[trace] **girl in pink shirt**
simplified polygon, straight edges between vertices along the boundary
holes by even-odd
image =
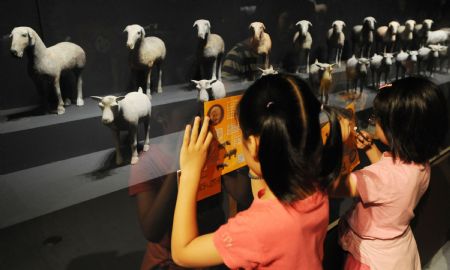
[[[172,235],[172,255],[177,264],[187,267],[203,267],[224,263],[231,269],[322,269],[323,245],[328,223],[328,198],[324,191],[330,180],[334,179],[341,169],[342,141],[339,122],[333,109],[325,108],[331,123],[330,135],[323,144],[320,131],[319,115],[321,111],[320,104],[305,82],[293,76],[279,74],[265,76],[255,82],[244,94],[237,108],[237,115],[243,138],[244,156],[249,168],[254,201],[248,210],[241,212],[212,234],[198,235],[196,220],[196,195],[201,169],[205,161],[208,147],[213,135],[208,130],[209,119],[206,117],[199,132],[200,118],[195,119],[193,128],[187,125],[180,155],[180,165],[182,173],[176,205]]]
[[[353,173],[343,181],[336,181],[333,186],[335,194],[344,194],[360,197],[355,205],[340,222],[340,245],[349,252],[344,269],[401,270],[421,269],[420,260],[415,240],[409,224],[414,216],[413,210],[428,187],[430,176],[430,168],[428,160],[438,153],[438,149],[444,141],[447,130],[447,111],[445,98],[438,90],[436,85],[424,78],[409,77],[395,82],[390,86],[382,88],[375,98],[373,107],[376,123],[375,136],[390,149],[382,154],[373,143],[370,135],[364,131],[357,135],[357,146],[365,151],[372,164],[371,165]]]

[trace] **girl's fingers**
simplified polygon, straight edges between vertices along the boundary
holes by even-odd
[[[209,117],[205,117],[203,123],[200,133],[198,137],[197,143],[197,146],[201,146],[203,144],[208,133]]]
[[[201,117],[195,117],[194,124],[192,128],[190,139],[190,144],[195,145],[197,141],[199,128],[200,118]]]
[[[208,148],[213,138],[213,136],[212,132],[208,131],[208,133],[205,140],[204,145],[207,149]]]
[[[191,125],[186,125],[186,126],[183,139],[183,143],[182,148],[185,147],[187,147],[189,143],[190,134],[191,130]]]

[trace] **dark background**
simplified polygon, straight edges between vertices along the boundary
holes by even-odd
[[[196,39],[192,26],[195,19],[204,18],[210,20],[212,25],[212,32],[220,34],[226,42],[226,52],[236,43],[246,38],[249,23],[253,21],[263,21],[273,41],[271,60],[277,66],[290,51],[294,31],[292,25],[299,20],[306,19],[312,21],[313,49],[311,59],[325,60],[325,33],[335,19],[345,20],[347,27],[346,32],[348,40],[351,26],[360,23],[365,16],[373,16],[378,20],[378,27],[393,19],[403,22],[411,17],[419,22],[426,18],[434,18],[436,28],[449,24],[450,9],[448,1],[433,0],[427,1],[403,1],[380,0],[375,1],[361,0],[339,0],[317,1],[327,5],[327,11],[322,13],[314,13],[312,3],[307,0],[292,1],[280,0],[276,1],[252,0],[191,0],[187,1],[164,0],[142,1],[135,0],[119,1],[95,0],[86,1],[64,0],[2,0],[0,4],[0,86],[0,111],[39,103],[39,96],[26,70],[26,59],[14,59],[9,52],[10,42],[8,35],[15,26],[30,26],[36,30],[48,47],[62,41],[71,41],[80,45],[87,52],[87,65],[83,73],[84,85],[84,96],[122,92],[127,90],[129,79],[129,70],[127,60],[126,38],[122,31],[126,25],[137,23],[146,27],[147,36],[154,35],[164,39],[167,49],[167,57],[163,67],[163,85],[183,83],[195,77],[194,58]],[[62,88],[69,89],[74,87],[70,79],[62,82]],[[245,6],[257,6],[254,13],[246,12]],[[343,59],[349,57],[351,46],[346,46]]]

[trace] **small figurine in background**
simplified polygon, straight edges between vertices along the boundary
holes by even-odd
[[[145,134],[145,138],[143,151],[148,151],[150,142],[149,136],[150,130],[151,102],[151,97],[143,93],[141,86],[137,92],[131,92],[123,96],[116,97],[111,95],[103,97],[96,96],[92,96],[93,99],[99,101],[99,106],[102,111],[102,123],[111,128],[113,133],[116,152],[116,164],[119,165],[123,163],[123,157],[120,148],[120,130],[128,130],[129,132],[131,151],[131,163],[132,165],[137,163],[139,159],[137,149],[137,138],[139,122],[140,120],[144,120]]]
[[[335,58],[334,63],[338,65],[340,68],[344,44],[345,44],[345,35],[343,31],[343,29],[346,25],[343,21],[339,20],[337,20],[332,23],[332,27],[328,31],[327,37],[328,53],[328,58],[330,63],[332,61],[331,56],[333,51],[335,51]]]
[[[370,64],[370,60],[366,58],[356,58],[354,54],[350,59],[347,60],[346,70],[347,84],[347,93],[350,89],[354,89],[356,94],[358,86],[359,83],[360,91],[359,95],[361,96],[365,86],[366,88],[368,72]]]
[[[418,56],[418,51],[406,51],[401,50],[396,56],[395,58],[396,68],[396,81],[397,79],[398,81],[400,72],[401,72],[401,78],[405,78],[406,74],[410,75],[414,73],[414,66],[416,65]]]
[[[31,27],[17,27],[12,30],[10,36],[12,40],[10,51],[15,57],[22,58],[24,53],[27,52],[30,59],[31,68],[36,76],[38,76],[37,80],[41,80],[45,77],[50,77],[53,83],[55,89],[57,100],[57,105],[56,114],[63,114],[65,111],[64,105],[70,105],[70,99],[67,99],[65,104],[62,97],[60,86],[60,82],[61,72],[67,70],[73,70],[76,76],[77,86],[77,91],[76,106],[84,106],[82,90],[82,79],[81,74],[86,62],[86,54],[80,46],[70,42],[62,42],[47,48],[37,33]],[[47,100],[44,100],[44,108],[48,108]],[[46,91],[43,95],[47,96]],[[38,83],[35,79],[37,85]]]
[[[300,72],[300,67],[302,66],[302,62],[306,60],[306,71],[309,75],[309,62],[310,52],[312,45],[312,39],[311,35],[309,31],[309,27],[312,27],[312,23],[306,20],[302,20],[295,23],[299,30],[295,34],[293,39],[294,47],[299,59],[299,67],[297,71]]]
[[[430,19],[425,19],[421,24],[417,23],[414,28],[414,36],[413,34],[415,48],[419,49],[421,47],[426,45],[427,36],[426,35],[428,31],[430,31],[434,21]]]
[[[377,28],[377,38],[378,42],[381,46],[383,49],[383,53],[387,52],[391,53],[394,51],[397,41],[397,36],[400,25],[397,21],[392,21],[387,25],[389,26],[381,26]]]
[[[157,92],[162,94],[162,71],[161,67],[166,55],[166,48],[164,43],[160,38],[152,36],[148,37],[145,37],[145,31],[143,27],[136,24],[125,26],[124,32],[127,33],[127,42],[126,44],[129,50],[129,64],[132,71],[132,76],[136,76],[137,71],[146,71],[146,91],[147,95],[151,96],[151,89],[150,89],[152,69],[156,67],[158,74],[158,81]]]
[[[380,87],[381,83],[381,77],[384,73],[385,77],[385,84],[389,83],[388,78],[389,80],[390,69],[393,64],[394,60],[394,55],[391,53],[385,53],[381,55],[375,53],[370,60],[370,65],[372,77],[372,82],[374,87],[377,89]]]
[[[329,92],[331,88],[332,82],[332,74],[333,68],[336,64],[321,63],[317,60],[312,64],[310,68],[310,72],[309,76],[310,82],[314,90],[318,89],[321,103],[324,104],[328,104]]]
[[[377,23],[374,17],[368,17],[364,18],[362,25],[355,25],[352,30],[352,34],[353,54],[357,55],[361,57],[367,57],[367,58],[371,57],[371,50],[374,43],[375,37],[375,24]]]
[[[270,64],[269,63],[269,55],[271,50],[272,44],[271,38],[270,38],[269,34],[265,32],[266,29],[264,24],[260,22],[252,22],[249,27],[249,30],[250,28],[252,34],[250,38],[250,42],[251,46],[255,52],[259,55],[262,55],[264,58],[264,69],[268,69]]]
[[[196,88],[198,89],[198,100],[202,102],[205,102],[210,100],[214,100],[218,99],[223,98],[226,96],[226,92],[224,84],[222,82],[215,79],[210,79],[212,80],[191,80],[192,82],[196,84]],[[211,92],[211,96],[208,92],[209,88]]]
[[[221,74],[222,60],[224,55],[225,49],[225,45],[223,39],[219,35],[211,33],[211,26],[208,20],[201,19],[194,22],[193,27],[196,27],[197,31],[198,41],[199,39],[197,50],[198,61],[200,66],[200,75],[202,79],[206,79],[205,64],[210,62],[207,60],[213,59],[212,74],[211,79],[216,79],[221,80]]]
[[[405,22],[405,24],[400,26],[398,30],[399,37],[401,42],[400,46],[402,50],[410,50],[413,48],[414,34],[415,24],[416,26],[416,21],[414,20],[410,19]]]
[[[278,74],[278,70],[275,70],[272,65],[267,69],[264,69],[258,68],[261,72],[261,77],[264,76],[272,74]]]

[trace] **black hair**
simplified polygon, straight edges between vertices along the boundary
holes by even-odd
[[[390,87],[382,88],[375,98],[374,103],[374,111],[375,119],[382,129],[387,140],[389,149],[394,159],[398,158],[404,162],[408,163],[412,162],[422,164],[426,163],[430,158],[437,154],[445,138],[448,128],[448,114],[446,100],[436,84],[425,78],[419,77],[409,77],[394,82]]]
[[[279,74],[264,76],[252,84],[245,92],[237,107],[237,117],[245,140],[251,135],[258,136],[260,140],[258,154],[263,177],[271,190],[278,199],[285,203],[290,203],[296,200],[305,198],[319,189],[324,190],[328,185],[340,172],[342,156],[342,144],[340,126],[335,111],[330,108],[325,109],[330,119],[331,129],[325,146],[322,141],[319,117],[321,110],[321,105],[310,89],[309,85],[301,79],[292,75]]]

